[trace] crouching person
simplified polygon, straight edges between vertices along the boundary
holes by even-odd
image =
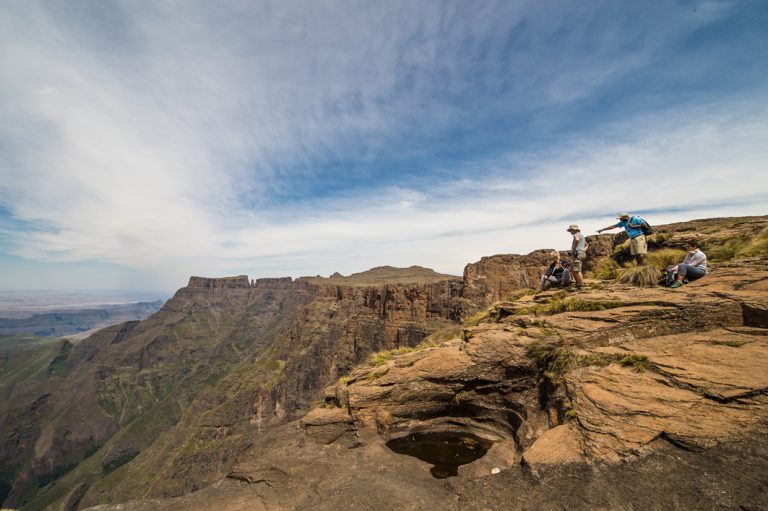
[[[549,266],[544,275],[541,276],[541,289],[546,290],[554,286],[565,288],[569,286],[571,282],[571,272],[566,268],[567,264],[565,261],[561,260],[560,255],[556,250],[551,253],[552,258],[552,262]]]
[[[680,287],[686,283],[700,278],[708,274],[707,263],[707,257],[700,249],[696,240],[688,240],[686,246],[687,254],[682,263],[676,266],[668,268],[668,271],[672,271],[676,272],[676,277],[674,281],[669,287],[676,288]]]

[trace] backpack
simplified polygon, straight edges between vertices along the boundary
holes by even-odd
[[[635,219],[640,220],[639,228],[643,233],[645,236],[653,234],[653,229],[647,221],[642,218],[638,217]]]
[[[667,269],[666,272],[664,279],[663,285],[667,287],[671,286],[677,279],[677,271],[674,269]],[[669,268],[673,268],[675,267],[671,267]]]

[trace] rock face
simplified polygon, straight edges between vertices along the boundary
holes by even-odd
[[[538,250],[525,255],[497,255],[483,258],[476,263],[468,264],[464,269],[462,296],[466,301],[466,308],[471,309],[482,308],[496,302],[506,299],[515,292],[527,288],[538,288],[541,273],[551,262],[550,254],[553,250]],[[585,273],[591,271],[599,260],[611,254],[614,248],[614,235],[587,236],[588,245]],[[562,258],[568,261],[569,257],[565,252],[561,252]]]

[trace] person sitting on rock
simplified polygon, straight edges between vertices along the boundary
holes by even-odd
[[[700,278],[708,274],[707,263],[707,257],[705,253],[701,251],[696,240],[693,239],[686,242],[686,247],[687,253],[682,263],[674,267],[667,269],[676,271],[677,275],[675,282],[669,288],[676,288],[680,287],[686,283]]]
[[[617,215],[619,222],[610,226],[597,230],[598,233],[618,227],[623,227],[630,239],[630,251],[631,255],[635,256],[636,260],[638,266],[645,266],[645,257],[647,253],[647,244],[646,237],[642,228],[643,219],[633,216],[626,212],[622,212]]]
[[[553,286],[564,288],[570,285],[571,279],[571,272],[566,268],[567,264],[565,261],[561,260],[559,252],[553,251],[551,254],[552,258],[552,262],[549,266],[544,275],[541,276],[541,289],[546,290]]]
[[[583,274],[582,270],[583,264],[586,258],[586,251],[588,247],[585,236],[580,231],[578,224],[571,224],[567,230],[567,231],[573,235],[573,239],[570,252],[571,256],[571,271],[575,280],[577,289],[581,289],[583,286]]]

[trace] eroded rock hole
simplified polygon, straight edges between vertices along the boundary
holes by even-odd
[[[472,462],[484,456],[494,442],[469,434],[443,433],[416,433],[389,441],[386,445],[395,452],[412,456],[434,465],[430,470],[433,476],[440,479],[458,475],[458,467]]]

